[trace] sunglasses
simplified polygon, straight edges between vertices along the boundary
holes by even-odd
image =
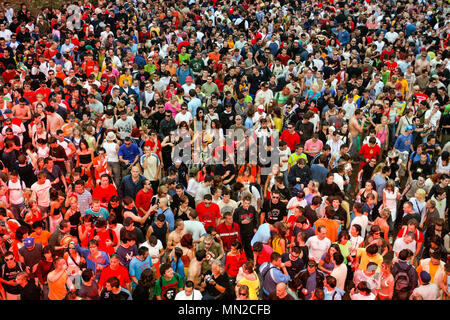
[[[13,258],[9,258],[5,259],[5,261],[11,261],[15,259]]]
[[[242,296],[249,296],[247,295],[249,294],[245,293],[240,292],[239,295]]]

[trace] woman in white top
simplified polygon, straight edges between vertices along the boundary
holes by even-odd
[[[86,260],[75,250],[75,246],[71,244],[69,244],[69,248],[68,249],[64,254],[64,259],[66,260],[67,264],[67,271],[72,282],[78,290],[80,288],[81,284],[81,280],[82,266],[85,266]]]
[[[400,118],[397,129],[396,134],[396,136],[398,136],[404,133],[407,125],[408,125],[412,124],[414,116],[413,110],[411,108],[407,108],[404,115]]]
[[[425,215],[426,211],[426,191],[423,189],[417,189],[415,193],[415,196],[409,199],[409,201],[413,204],[413,208],[414,212],[419,213],[421,217],[421,221],[420,222],[422,221]]]
[[[389,208],[391,212],[392,221],[396,221],[397,201],[401,199],[401,195],[397,187],[395,187],[395,182],[391,179],[389,179],[386,184],[386,186],[383,190],[383,203],[380,209],[380,210],[384,208]]]
[[[447,174],[447,175],[450,174],[450,156],[449,152],[445,151],[444,151],[438,159],[436,165],[436,173]]]
[[[118,155],[119,145],[116,141],[116,135],[112,132],[108,132],[105,140],[102,145],[105,150],[108,161],[107,163],[109,167],[116,186],[120,185],[120,171],[121,173]]]

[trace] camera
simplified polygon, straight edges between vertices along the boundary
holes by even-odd
[[[205,276],[205,282],[208,283],[212,280],[212,276],[209,274]]]

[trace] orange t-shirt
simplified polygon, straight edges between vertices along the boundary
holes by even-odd
[[[51,235],[51,233],[45,230],[42,230],[41,235],[37,235],[36,232],[31,233],[29,237],[34,238],[35,243],[41,243],[43,247],[47,246],[48,244],[49,239]]]
[[[325,226],[327,231],[327,238],[333,243],[336,241],[339,228],[339,225],[337,221],[332,219],[328,219],[320,218],[314,224],[316,231],[317,235],[319,226]]]

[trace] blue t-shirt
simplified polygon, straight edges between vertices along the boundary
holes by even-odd
[[[106,220],[108,219],[109,215],[109,213],[107,209],[103,207],[101,207],[99,212],[94,212],[91,207],[89,209],[85,211],[85,215],[92,215],[98,218],[99,217],[101,216],[102,217]]]
[[[122,156],[123,159],[126,160],[130,161],[131,164],[135,159],[136,157],[137,156],[141,154],[139,147],[135,144],[133,143],[128,147],[124,144],[121,145],[118,152],[118,156]]]
[[[251,241],[251,246],[253,246],[255,242],[269,243],[271,236],[270,229],[270,225],[269,223],[265,223],[261,225],[260,225],[257,231],[253,237]]]
[[[107,253],[99,250],[101,254],[99,257],[95,258],[91,256],[89,249],[82,248],[78,243],[75,248],[85,259],[86,261],[87,268],[93,270],[95,277],[96,275],[96,280],[99,280],[101,271],[97,273],[97,266],[100,265],[104,268],[102,270],[110,264],[109,257]]]
[[[411,149],[412,139],[412,134],[410,134],[407,136],[406,136],[403,134],[401,134],[397,139],[395,143],[394,148],[402,152],[408,151],[408,153]]]
[[[152,263],[151,259],[150,254],[146,259],[142,261],[136,257],[134,257],[131,261],[129,265],[129,273],[130,277],[136,277],[137,280],[139,280],[143,271],[152,267]],[[132,281],[132,285],[133,289],[137,286],[136,285],[134,281]]]
[[[185,274],[184,267],[185,267],[183,262],[182,259],[179,259],[177,263],[175,260],[172,260],[171,265],[173,270],[180,275],[180,276],[183,280],[185,278]]]
[[[163,212],[162,208],[158,209],[157,213],[156,217],[157,216],[162,213],[163,214],[164,214],[169,225],[169,232],[172,232],[174,229],[174,222],[175,220],[174,215],[171,209],[169,208],[168,208]]]

